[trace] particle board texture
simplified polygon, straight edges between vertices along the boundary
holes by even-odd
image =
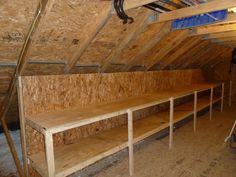
[[[24,113],[25,117],[34,115],[52,110],[61,110],[77,106],[84,107],[91,104],[110,102],[119,99],[138,96],[143,94],[157,92],[160,90],[182,87],[195,83],[203,82],[204,80],[201,70],[195,69],[197,70],[185,70],[163,71],[137,72],[117,73],[95,74],[83,74],[61,75],[31,76],[26,76],[22,77],[22,85]],[[121,115],[121,116],[98,122],[78,128],[63,132],[54,135],[54,145],[57,146],[64,144],[69,144],[80,141],[81,138],[96,134],[102,131],[108,130],[123,125],[127,123],[127,119],[126,115]],[[32,155],[41,151],[44,152],[44,136],[26,124],[27,149],[28,155]],[[156,112],[168,105],[162,105],[159,107],[151,107],[147,109],[135,112],[134,116],[136,120],[140,119]]]

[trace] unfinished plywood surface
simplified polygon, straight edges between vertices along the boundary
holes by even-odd
[[[0,17],[1,21],[0,26],[1,31],[0,32],[0,55],[1,61],[13,62],[17,61],[19,53],[23,44],[25,36],[26,35],[31,21],[34,15],[34,14],[36,7],[36,3],[31,1],[23,0],[19,1],[15,0],[10,1],[4,0],[0,2]]]
[[[26,116],[50,110],[57,110],[80,105],[81,106],[90,104],[115,100],[132,96],[136,96],[150,92],[154,92],[159,89],[179,87],[191,84],[192,80],[192,74],[197,70],[190,70],[182,71],[175,71],[170,72],[166,71],[141,73],[143,72],[129,73],[101,74],[70,75],[62,76],[45,76],[23,77],[23,91],[25,98],[24,104],[26,113]],[[136,89],[136,93],[132,91]],[[50,98],[46,96],[50,94]]]
[[[89,2],[85,1],[71,1],[55,1],[50,12],[49,13],[45,22],[45,23],[40,24],[35,36],[34,37],[34,43],[36,44],[30,53],[28,57],[32,59],[50,59],[55,60],[59,59],[64,60],[69,60],[80,44],[80,40],[86,33],[87,29],[89,26],[89,22],[100,13],[102,8],[110,2],[102,2],[94,0]],[[51,47],[51,56],[47,56],[47,52]],[[40,51],[36,50],[40,48]],[[52,23],[47,23],[49,21]],[[60,55],[57,54],[60,53]]]

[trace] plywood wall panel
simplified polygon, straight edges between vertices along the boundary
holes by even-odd
[[[196,71],[192,70],[187,70],[185,71],[178,70],[174,71],[143,72],[118,73],[104,74],[87,74],[65,75],[37,76],[33,76],[23,77],[23,93],[25,97],[25,104],[26,115],[30,115],[35,114],[49,110],[65,109],[69,107],[78,106],[87,106],[85,105],[101,102],[107,102],[125,97],[136,96],[145,93],[158,91],[156,90],[174,87],[179,87],[190,84],[192,80],[192,74]]]

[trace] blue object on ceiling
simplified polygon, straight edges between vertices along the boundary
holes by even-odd
[[[172,29],[175,30],[189,28],[205,25],[212,24],[218,22],[223,21],[227,18],[228,12],[227,8],[226,10],[223,10],[211,12],[194,16],[190,17],[183,18],[174,20],[172,23]]]

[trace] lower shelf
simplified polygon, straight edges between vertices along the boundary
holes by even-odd
[[[55,162],[56,177],[66,176],[86,167],[105,157],[115,153],[127,147],[128,145],[127,140],[128,142],[127,126],[122,126],[106,131],[100,133],[86,138],[81,139],[78,143],[69,145],[62,145],[54,148]],[[135,143],[143,139],[168,127],[169,125],[169,111],[161,112],[156,114],[134,122],[133,127],[134,139],[134,143]],[[47,177],[47,169],[45,157],[45,153],[41,153],[30,156],[29,158],[31,165],[43,176]],[[193,102],[189,102],[176,107],[175,106],[174,119],[175,123],[193,114]],[[198,99],[198,106],[197,104],[198,111],[205,108],[209,106],[209,96]],[[214,102],[220,101],[220,98],[214,98]]]

